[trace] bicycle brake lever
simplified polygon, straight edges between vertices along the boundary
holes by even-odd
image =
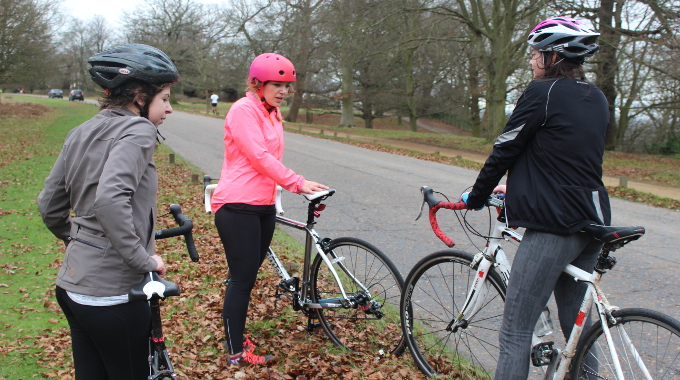
[[[426,202],[424,199],[423,202],[421,204],[419,213],[415,220],[417,221],[422,215],[424,206]]]

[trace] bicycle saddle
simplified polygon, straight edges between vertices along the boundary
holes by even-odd
[[[336,191],[335,189],[327,189],[329,190],[324,190],[317,192],[313,194],[302,194],[307,200],[311,201],[322,197],[326,197],[326,198],[333,195]]]
[[[128,295],[129,301],[145,300],[149,300],[155,295],[160,298],[180,295],[180,290],[177,284],[163,279],[155,272],[150,272],[145,274],[143,281],[131,289]]]
[[[592,224],[584,227],[583,231],[591,234],[594,238],[607,244],[623,241],[625,243],[636,240],[645,234],[645,228],[641,226],[617,227],[604,226]]]

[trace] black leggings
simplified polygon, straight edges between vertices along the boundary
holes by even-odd
[[[230,274],[229,284],[225,293],[223,309],[223,319],[227,344],[230,354],[240,353],[243,349],[243,338],[251,292],[254,286],[259,269],[266,256],[267,250],[271,242],[275,227],[275,214],[250,214],[234,212],[223,206],[215,213],[215,224],[224,247]]]
[[[148,303],[143,301],[138,301],[112,306],[89,306],[78,304],[72,300],[64,289],[56,287],[56,298],[68,321],[71,333],[76,380],[146,380],[149,374],[148,355],[148,343],[150,327],[150,309]]]

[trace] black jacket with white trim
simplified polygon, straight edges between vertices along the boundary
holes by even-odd
[[[502,134],[496,140],[493,151],[487,160],[474,185],[467,202],[470,207],[481,207],[504,175],[508,173],[507,186],[506,213],[509,225],[563,235],[577,232],[590,222],[607,225],[611,223],[611,212],[608,195],[602,181],[602,160],[609,117],[608,105],[603,93],[593,84],[582,80],[565,78],[552,78],[533,81],[521,96]]]

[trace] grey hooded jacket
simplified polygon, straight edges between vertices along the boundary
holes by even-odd
[[[128,109],[101,110],[93,119],[73,129],[67,136],[61,152],[38,198],[38,205],[42,219],[53,234],[67,243],[66,255],[56,281],[57,286],[76,293],[97,296],[125,295],[131,287],[142,281],[143,273],[157,269],[157,262],[149,257],[154,253],[154,240],[158,179],[153,158],[157,129],[149,120],[138,116]]]

